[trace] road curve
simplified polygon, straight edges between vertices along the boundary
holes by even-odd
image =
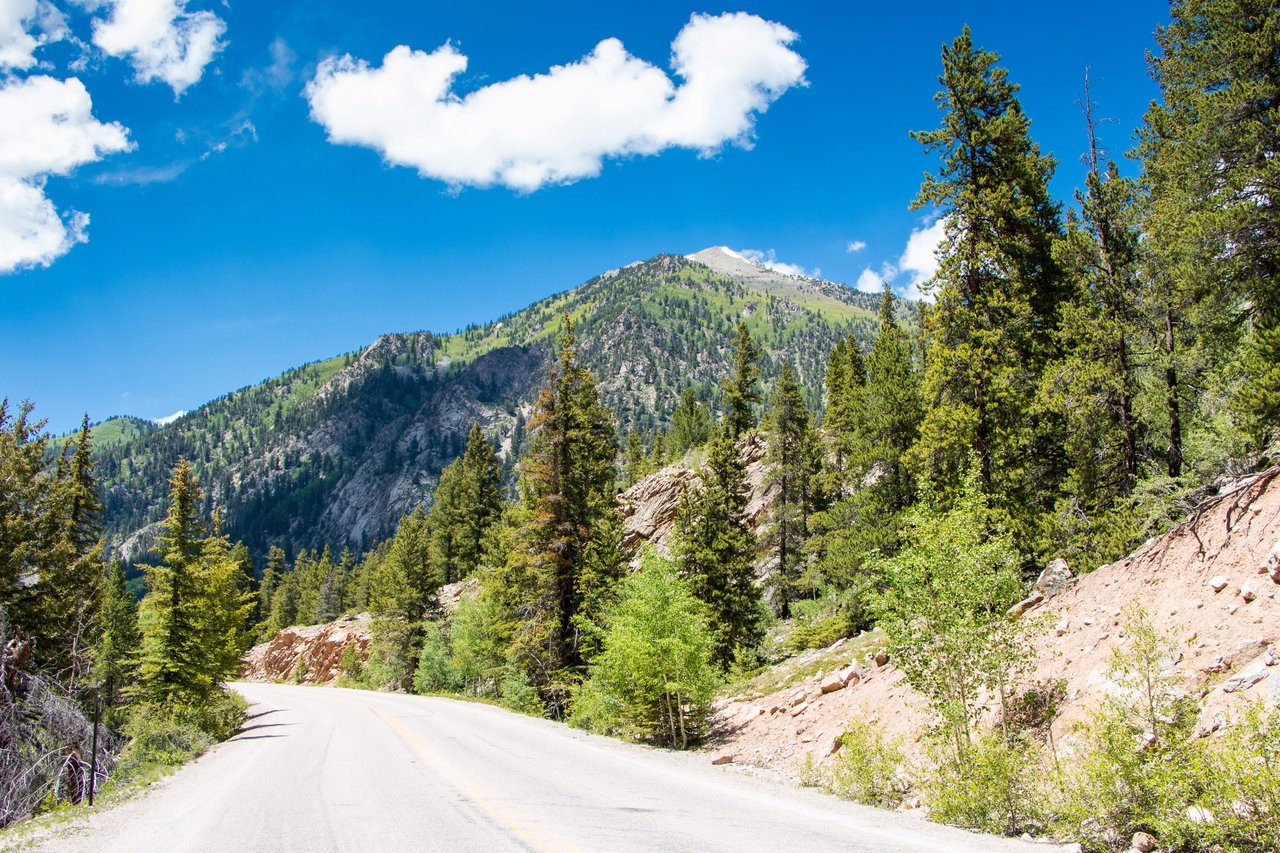
[[[40,840],[36,849],[67,851],[626,851],[747,850],[778,851],[1044,851],[1046,845],[982,836],[928,823],[917,817],[868,808],[749,777],[736,767],[711,767],[705,756],[677,755],[625,744],[484,705],[453,700],[338,689],[268,684],[236,684],[252,705],[244,731],[141,797],[75,822]]]

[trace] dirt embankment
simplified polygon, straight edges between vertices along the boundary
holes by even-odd
[[[1257,700],[1280,705],[1280,475],[1276,469],[1230,486],[1187,521],[1123,559],[1085,575],[1066,579],[1060,589],[1034,593],[1018,607],[1039,625],[1033,680],[1064,679],[1067,696],[1051,729],[1060,743],[1076,722],[1086,719],[1114,686],[1106,674],[1114,652],[1125,647],[1124,610],[1134,604],[1145,608],[1154,624],[1178,645],[1181,653],[1168,672],[1186,694],[1201,699],[1199,733],[1206,736],[1230,726],[1244,703]],[[838,736],[851,718],[859,718],[905,743],[908,752],[919,754],[923,733],[932,720],[923,697],[907,685],[890,660],[874,661],[883,639],[874,633],[794,658],[756,682],[756,688],[718,706],[718,723],[723,736],[706,749],[718,757],[797,774],[807,758],[822,765],[838,750]],[[987,721],[995,724],[994,709],[988,709]]]
[[[371,643],[368,613],[321,625],[293,626],[281,630],[269,641],[255,646],[244,656],[245,668],[241,676],[242,680],[267,682],[293,680],[307,683],[328,684],[336,681],[341,672],[342,660],[348,646],[353,644],[360,661],[367,660]]]

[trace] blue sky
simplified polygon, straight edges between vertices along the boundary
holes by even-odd
[[[362,347],[384,332],[452,329],[489,319],[633,260],[724,244],[853,285],[888,266],[900,291],[924,273],[929,221],[907,210],[925,170],[937,167],[907,133],[935,126],[940,47],[968,23],[977,43],[1002,55],[1041,146],[1061,161],[1053,190],[1066,201],[1080,181],[1082,69],[1089,64],[1105,141],[1119,157],[1155,91],[1144,64],[1154,28],[1169,16],[1161,0],[1058,5],[1017,2],[757,3],[727,9],[683,4],[491,3],[151,0],[0,0],[0,396],[32,400],[55,432],[120,413],[158,419],[314,359]]]

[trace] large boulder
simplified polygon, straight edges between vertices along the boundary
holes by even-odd
[[[1045,600],[1051,599],[1063,590],[1072,577],[1072,573],[1066,560],[1062,558],[1057,558],[1048,564],[1040,574],[1035,583],[1034,589],[1042,594]]]

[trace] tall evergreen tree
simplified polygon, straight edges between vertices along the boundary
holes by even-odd
[[[1051,248],[1060,231],[1059,210],[1047,188],[1056,163],[1029,138],[1029,124],[997,55],[974,47],[968,28],[943,51],[942,90],[935,96],[943,115],[941,128],[911,134],[944,161],[937,175],[927,174],[913,207],[931,206],[945,217],[946,237],[939,251],[939,270],[926,286],[937,301],[926,313],[925,395],[928,407],[913,458],[918,469],[947,493],[956,494],[973,450],[982,488],[1005,513],[1019,522],[1025,536],[1032,535],[1035,516],[1055,494],[1061,460],[1050,418],[1038,419],[1033,405],[1040,372],[1055,348],[1055,317],[1065,286]]]
[[[737,327],[737,333],[733,343],[735,350],[733,372],[725,381],[722,389],[725,426],[735,441],[757,425],[755,409],[762,401],[759,385],[759,362],[764,350],[753,339],[745,321],[740,321]]]
[[[578,363],[573,323],[566,314],[557,342],[557,354],[528,426],[528,455],[521,464],[523,513],[517,543],[499,580],[508,609],[518,614],[522,624],[513,640],[512,655],[524,666],[553,714],[563,715],[568,685],[581,677],[584,663],[584,629],[598,614],[590,611],[602,587],[611,585],[623,566],[608,564],[605,551],[592,546],[599,530],[613,526],[616,446],[612,416],[600,402],[593,376]]]
[[[671,434],[671,451],[678,456],[690,449],[702,446],[710,435],[711,427],[710,417],[705,407],[698,401],[695,391],[691,387],[685,389],[673,414]]]
[[[755,539],[747,526],[745,514],[748,492],[745,474],[736,445],[724,429],[717,429],[711,439],[709,457],[701,473],[701,485],[683,495],[676,521],[678,563],[682,576],[688,580],[690,590],[706,607],[715,636],[714,661],[721,666],[731,665],[737,652],[755,647],[760,640],[761,591],[756,583],[754,569]]]
[[[484,535],[501,514],[501,464],[478,424],[472,424],[464,453],[442,471],[436,490],[429,519],[433,542],[433,558],[443,583],[451,583],[472,574],[480,564]]]
[[[797,587],[805,559],[804,547],[809,535],[809,518],[818,506],[818,476],[820,472],[820,453],[808,410],[790,362],[783,361],[770,403],[769,422],[769,470],[767,484],[775,493],[766,535],[777,562],[774,580],[776,607],[783,618],[790,616],[790,604],[797,594]]]
[[[1139,401],[1142,388],[1140,369],[1153,340],[1139,267],[1140,241],[1138,200],[1136,183],[1120,176],[1115,162],[1102,165],[1087,87],[1085,109],[1089,145],[1086,190],[1075,194],[1079,210],[1069,213],[1067,230],[1055,250],[1072,288],[1070,299],[1061,306],[1060,356],[1048,366],[1041,388],[1046,404],[1060,412],[1066,423],[1067,476],[1055,534],[1059,551],[1072,558],[1084,555],[1086,565],[1096,565],[1114,558],[1127,543],[1124,535],[1114,536],[1114,512],[1131,516],[1131,508],[1122,503],[1136,488],[1144,451]]]
[[[271,625],[273,609],[273,600],[286,572],[286,554],[280,546],[273,546],[269,549],[259,588],[258,617],[265,630]]]
[[[1147,225],[1166,297],[1170,438],[1170,473],[1178,467],[1182,417],[1181,404],[1195,401],[1185,390],[1202,384],[1197,376],[1225,363],[1242,343],[1237,369],[1243,373],[1243,387],[1236,404],[1243,424],[1259,442],[1280,423],[1280,297],[1280,211],[1274,201],[1280,178],[1280,125],[1275,114],[1280,97],[1280,61],[1276,49],[1280,7],[1258,0],[1177,0],[1171,4],[1171,24],[1156,31],[1160,51],[1150,58],[1152,71],[1163,97],[1148,110],[1141,148],[1151,191],[1151,207]],[[1202,356],[1178,359],[1172,343],[1184,334]]]
[[[904,460],[917,439],[923,412],[919,383],[908,336],[896,320],[896,299],[886,286],[880,304],[878,333],[866,360],[867,380],[860,392],[858,415],[847,444],[848,468],[834,504],[810,520],[814,535],[809,544],[814,558],[815,575],[811,585],[834,590],[851,631],[868,626],[868,598],[875,585],[865,561],[873,554],[891,554],[898,548],[903,511],[915,502],[916,482]]]
[[[147,568],[148,593],[141,604],[139,622],[142,634],[138,692],[150,701],[202,702],[236,669],[246,641],[244,628],[251,597],[236,588],[240,569],[231,557],[231,546],[217,528],[208,534],[199,510],[203,496],[190,466],[185,459],[177,463],[170,481],[170,506],[156,550],[162,556],[162,564]]]
[[[104,587],[101,611],[102,636],[95,656],[94,667],[96,680],[102,685],[104,702],[109,707],[115,706],[121,693],[131,687],[135,671],[135,660],[140,644],[136,602],[127,585],[123,566],[118,560],[112,562]]]

